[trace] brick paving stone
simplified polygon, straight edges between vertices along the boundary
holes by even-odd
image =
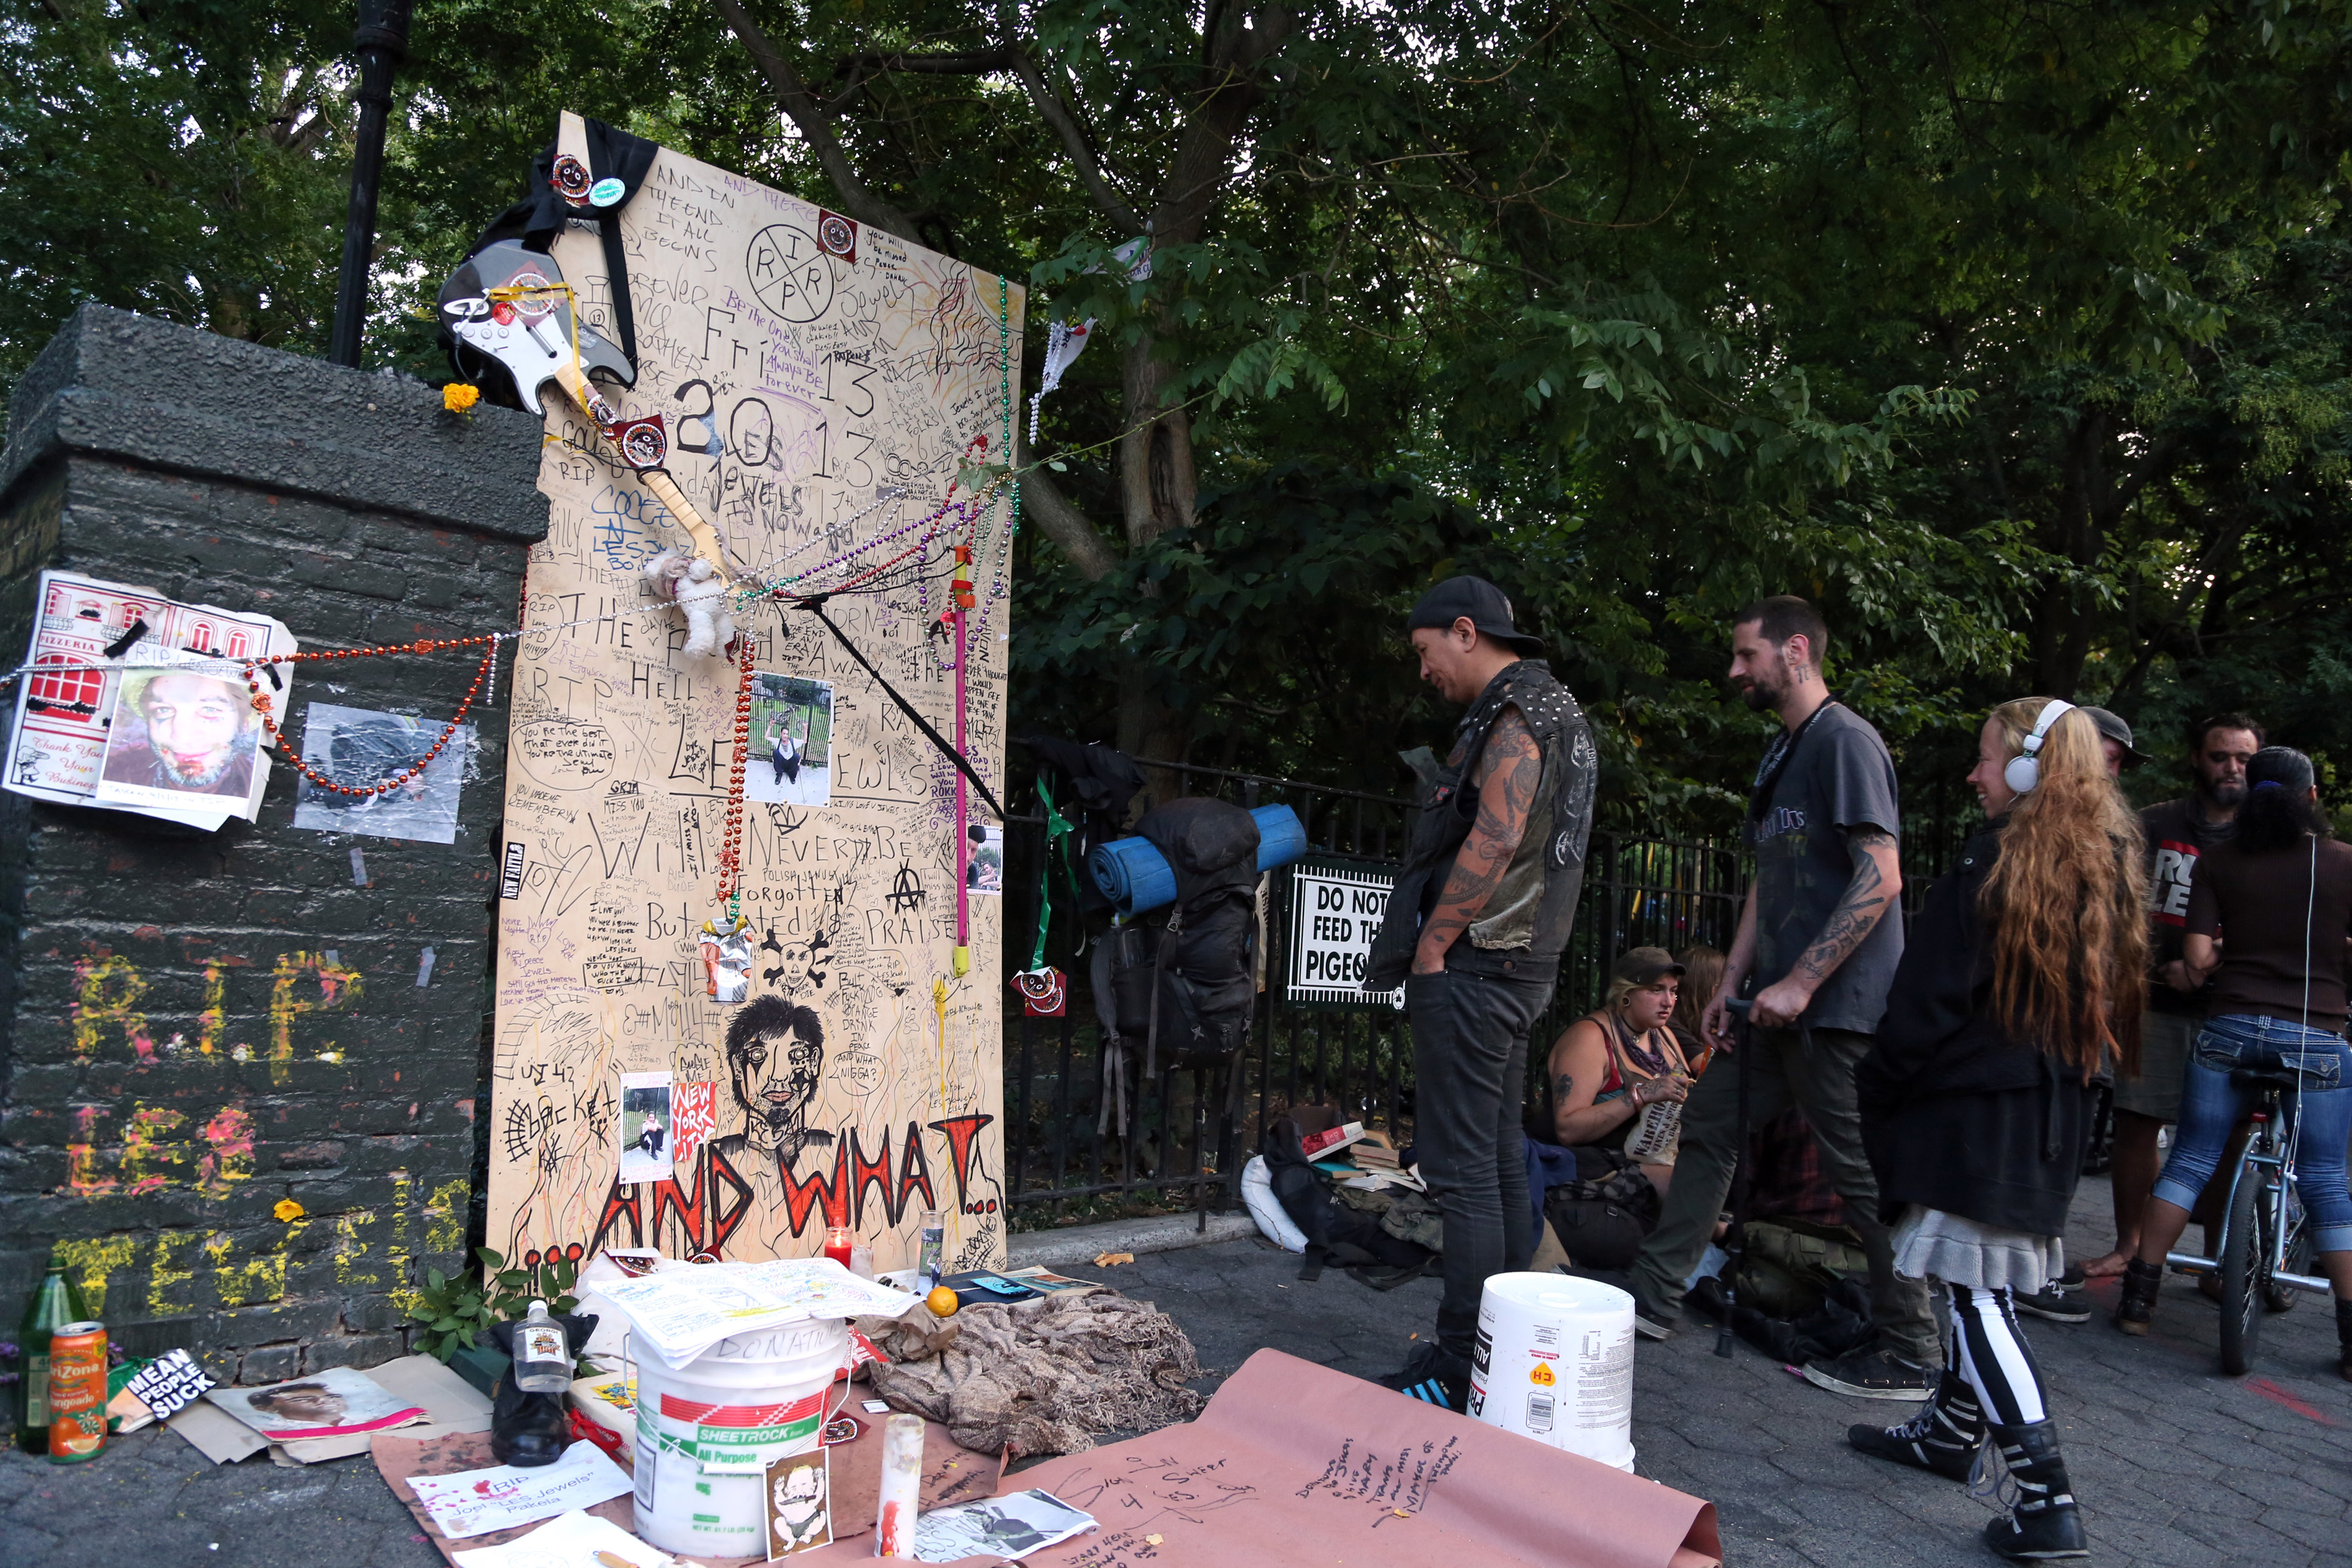
[[[2156,1335],[2128,1340],[2105,1321],[2112,1286],[2090,1292],[2100,1315],[2082,1326],[2028,1322],[2101,1568],[2352,1565],[2352,1388],[2335,1374],[2333,1318],[2316,1300],[2268,1321],[2257,1369],[2243,1380],[2218,1373],[2215,1311],[2179,1279],[2168,1280]],[[1728,1557],[1741,1568],[1894,1568],[1994,1562],[1977,1538],[1995,1507],[1958,1485],[1854,1454],[1843,1440],[1849,1424],[1907,1419],[1909,1405],[1842,1398],[1815,1389],[1743,1345],[1717,1359],[1713,1325],[1692,1319],[1685,1331],[1637,1351],[1633,1417],[1639,1472],[1716,1503]],[[0,1563],[59,1568],[118,1568],[126,1562],[247,1568],[428,1568],[439,1562],[364,1458],[289,1470],[257,1459],[217,1468],[160,1428],[121,1440],[95,1464],[58,1468],[10,1451],[0,1458]],[[1209,1393],[1256,1349],[1268,1345],[1360,1376],[1398,1367],[1430,1331],[1440,1290],[1433,1279],[1374,1293],[1338,1272],[1301,1282],[1297,1258],[1244,1239],[1070,1273],[1100,1279],[1171,1313],[1194,1340]],[[2093,1179],[2077,1198],[2071,1247],[2087,1258],[2110,1245],[2105,1183]]]

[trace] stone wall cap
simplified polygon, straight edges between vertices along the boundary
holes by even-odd
[[[8,444],[0,461],[0,504],[27,471],[55,452],[72,451],[412,516],[434,524],[526,542],[541,542],[548,531],[548,501],[538,487],[543,426],[539,416],[484,403],[464,416],[445,412],[436,388],[90,303],[80,308],[27,369],[13,393]]]

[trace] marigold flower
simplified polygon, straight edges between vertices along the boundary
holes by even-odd
[[[306,1211],[300,1204],[291,1199],[283,1199],[275,1205],[273,1214],[278,1220],[289,1223],[302,1216]]]
[[[475,385],[460,383],[450,383],[443,387],[444,410],[452,413],[467,413],[480,401],[480,392]]]

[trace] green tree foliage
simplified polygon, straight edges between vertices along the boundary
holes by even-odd
[[[370,346],[377,362],[438,375],[423,304],[571,107],[1033,284],[1029,363],[1051,318],[1096,320],[1095,342],[1045,407],[1016,585],[1014,726],[1385,790],[1399,750],[1444,732],[1396,630],[1418,590],[1455,569],[1503,582],[1601,722],[1608,809],[1622,822],[1727,826],[1762,729],[1722,691],[1726,616],[1753,595],[1792,590],[1822,600],[1836,630],[1833,683],[1894,739],[1923,809],[1950,802],[1981,709],[2032,689],[2111,703],[2158,734],[2210,706],[2252,707],[2284,738],[2352,762],[2352,630],[2347,608],[2347,132],[2352,129],[2352,2],[1968,0],[1897,9],[1788,4],[1234,5],[1224,0],[614,0],[590,15],[530,0],[424,5],[395,111]],[[0,201],[9,207],[0,373],[13,374],[76,301],[94,298],[303,349],[323,341],[348,153],[344,22],[323,6],[1,3],[11,92],[0,114]]]

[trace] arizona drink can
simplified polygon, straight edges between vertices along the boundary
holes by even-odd
[[[95,1458],[104,1447],[108,1422],[108,1340],[103,1323],[91,1321],[66,1324],[56,1330],[50,1344],[48,1400],[49,1420],[48,1459],[54,1464],[78,1463]]]

